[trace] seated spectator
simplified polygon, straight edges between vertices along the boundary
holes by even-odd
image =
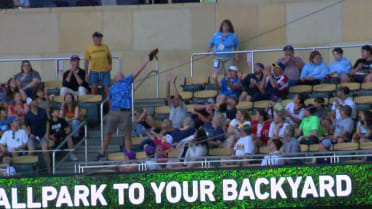
[[[269,120],[268,122],[268,117],[267,112],[261,109],[257,109],[256,111],[255,118],[251,123],[252,129],[252,133],[254,136],[255,140],[257,143],[257,145],[261,146],[267,144],[268,139],[268,135],[270,127],[271,122]]]
[[[48,136],[49,134],[49,140],[54,141],[55,143],[55,147],[57,147],[60,143],[64,141],[67,136],[71,133],[71,129],[70,127],[64,118],[59,118],[59,110],[55,108],[53,108],[50,113],[51,117],[49,121],[49,130]],[[67,142],[68,149],[74,149],[74,144],[72,138],[69,138]],[[70,160],[75,161],[79,160],[78,159],[75,155],[75,154],[71,152],[69,156]]]
[[[274,67],[273,74],[271,71],[271,67],[269,67],[265,68],[264,73],[264,78],[267,82],[261,83],[261,86],[264,90],[265,94],[264,94],[266,99],[271,99],[274,97],[282,97],[286,95],[288,91],[288,78],[283,74],[285,66],[281,63],[275,63],[271,65]]]
[[[145,130],[150,130],[153,126],[154,128],[154,122],[152,116],[149,114],[148,114],[146,109],[136,109],[134,113],[136,123],[135,136],[137,137],[141,137],[145,136],[145,133],[143,132],[143,128],[147,129]]]
[[[264,158],[261,163],[261,166],[276,166],[281,165],[281,154],[280,149],[282,146],[282,142],[279,140],[273,140],[269,145],[270,153],[267,154],[269,155],[265,155]]]
[[[358,143],[370,142],[372,139],[372,112],[368,111],[363,111],[358,114],[360,115],[359,118],[360,120],[358,121],[356,130],[353,136],[352,141]]]
[[[151,171],[158,170],[160,168],[157,164],[155,157],[155,147],[150,145],[145,145],[145,148],[144,148],[147,158],[144,162],[146,166],[146,170],[147,169]]]
[[[270,120],[273,120],[273,116],[275,111],[280,112],[284,110],[284,107],[282,103],[281,99],[275,96],[271,98],[271,101],[266,104],[265,111],[267,112],[269,121]]]
[[[230,20],[226,19],[220,23],[219,31],[215,33],[209,43],[209,47],[208,51],[218,52],[230,52],[239,50],[240,46],[237,35],[234,33],[234,29],[233,25]],[[234,64],[234,60],[238,61],[239,54],[217,54],[215,57],[213,66],[217,73],[220,74],[226,73],[227,69]]]
[[[183,121],[185,118],[187,114],[187,107],[177,89],[176,84],[177,76],[173,76],[171,73],[167,73],[166,78],[167,82],[166,93],[166,97],[168,104],[170,107],[170,113],[169,118],[172,122],[174,128],[181,128],[182,126]],[[170,96],[170,90],[171,86],[173,90],[175,95],[174,96]]]
[[[0,135],[2,135],[5,131],[9,130],[9,125],[12,118],[13,120],[13,117],[8,117],[7,111],[4,107],[0,107]]]
[[[74,97],[71,93],[66,93],[64,97],[64,100],[61,105],[60,115],[59,116],[60,118],[64,118],[69,124],[71,127],[73,133],[74,131],[73,137],[77,139],[80,135],[79,130],[75,131],[80,125],[80,119],[79,121],[80,114],[80,110],[79,106]]]
[[[297,56],[294,56],[294,48],[290,45],[288,45],[283,48],[284,56],[276,61],[284,64],[285,68],[284,74],[288,77],[289,81],[288,82],[288,88],[297,84],[299,80],[301,71],[305,63],[304,62],[302,58]]]
[[[255,147],[254,140],[251,135],[253,133],[252,131],[252,127],[249,125],[244,125],[241,129],[240,134],[242,135],[236,143],[233,149],[234,151],[234,156],[241,158],[247,157],[249,155],[254,155],[255,153]],[[243,164],[249,164],[245,162],[244,162]]]
[[[71,65],[71,69],[64,72],[63,76],[63,80],[62,84],[63,86],[60,90],[60,95],[63,96],[67,93],[71,93],[75,96],[82,96],[87,94],[88,92],[89,86],[87,82],[85,80],[86,74],[85,76],[85,71],[79,67],[79,63],[80,59],[78,55],[72,55],[70,59]]]
[[[283,154],[301,153],[301,149],[300,144],[298,140],[295,136],[295,130],[294,126],[290,125],[289,125],[285,128],[284,132],[283,147]],[[282,161],[282,165],[297,165],[302,164],[302,161],[298,159],[283,159]]]
[[[29,138],[26,131],[25,130],[20,128],[19,119],[18,119],[14,116],[13,116],[9,119],[10,123],[10,130],[4,132],[4,133],[1,138],[0,143],[0,147],[3,153],[8,153],[12,155],[13,156],[18,156],[23,150],[24,152],[27,147]]]
[[[340,114],[341,112],[341,118],[340,120],[336,120],[334,124],[333,123],[334,128],[334,132],[333,136],[330,137],[331,140],[338,143],[349,142],[351,141],[352,135],[354,128],[354,122],[352,118],[351,119],[352,110],[350,106],[348,105],[344,105],[339,109],[341,109]]]
[[[228,97],[235,99],[239,99],[240,89],[240,80],[238,76],[238,68],[235,66],[231,66],[228,68],[228,72],[224,75],[226,76],[219,81],[217,80],[218,76],[216,72],[213,72],[212,77],[216,85],[217,89],[219,89],[219,94],[217,98],[217,102],[219,105],[223,101]]]
[[[251,121],[250,116],[248,111],[244,111],[238,110],[234,119],[230,121],[228,128],[226,132],[227,137],[228,137],[225,144],[224,143],[224,147],[228,148],[232,148],[233,146],[240,137],[240,130],[242,126],[247,125],[251,125]]]
[[[317,109],[316,114],[320,119],[322,119],[327,118],[328,113],[325,106],[325,101],[323,97],[316,97],[314,100],[314,107]]]
[[[29,137],[28,145],[29,149],[29,154],[32,155],[37,145],[40,144],[43,152],[44,161],[49,173],[51,173],[50,157],[48,151],[47,153],[48,147],[48,141],[49,137],[47,132],[49,125],[46,111],[38,107],[38,100],[35,98],[30,100],[30,109],[25,117],[25,124]]]
[[[169,136],[167,138],[167,143],[173,145],[171,144],[176,144],[180,142],[182,140],[188,137],[193,135],[195,132],[195,125],[193,119],[190,117],[186,117],[183,122],[183,127],[180,129],[173,129],[169,134],[168,132]]]
[[[298,138],[301,144],[306,144],[308,145],[315,144],[319,143],[319,139],[321,136],[322,131],[321,130],[320,119],[315,115],[316,111],[316,108],[312,105],[308,105],[305,109],[304,113],[304,117],[299,127],[299,135],[301,135],[302,136]]]
[[[19,118],[20,120],[20,124],[23,125],[24,123],[24,117],[29,110],[29,109],[26,103],[22,100],[21,95],[20,93],[16,93],[15,95],[14,93],[14,103],[8,107],[8,116],[15,116]]]
[[[349,96],[350,91],[348,87],[339,87],[337,90],[337,99],[333,102],[332,109],[332,116],[337,120],[341,120],[342,118],[340,112],[340,110],[343,105],[347,105],[351,107],[352,109],[352,113],[351,115],[353,119],[356,119],[356,107],[354,101]]]
[[[30,6],[30,0],[13,0],[14,6],[14,7],[29,8]]]
[[[14,96],[16,93],[20,93],[22,101],[26,101],[27,97],[26,93],[20,88],[20,83],[15,80],[13,77],[8,80],[7,85],[5,100],[3,103],[10,105],[14,103]]]
[[[318,152],[329,152],[332,144],[331,140],[327,139],[323,139],[318,145]],[[313,164],[327,164],[331,163],[331,158],[329,157],[326,157],[322,158],[313,158],[312,161]],[[325,155],[327,154],[322,154]]]
[[[18,83],[17,85],[21,87],[21,89],[25,91],[25,92],[28,97],[32,97],[32,93],[34,88],[38,87],[41,83],[41,79],[40,75],[37,71],[32,68],[30,61],[26,60],[22,62],[21,67],[21,72],[15,75],[15,78]]]
[[[237,111],[237,107],[236,109],[237,103],[238,103],[237,98],[234,99],[230,97],[225,98],[221,103],[215,105],[218,107],[218,112],[222,113],[227,120],[226,121],[227,123],[226,126],[230,120],[234,119]]]
[[[196,104],[193,106],[192,115],[193,118],[195,122],[195,128],[197,129],[202,126],[206,123],[211,122],[214,114],[216,111],[216,107],[214,100],[215,99],[209,98],[207,104],[201,105]]]
[[[352,82],[350,81],[359,82],[372,82],[372,48],[370,45],[366,45],[361,48],[361,58],[356,61],[349,75],[347,77],[346,75],[342,77],[342,82]]]
[[[327,74],[329,73],[329,70],[327,65],[323,60],[322,56],[319,51],[314,50],[316,51],[312,51],[310,55],[309,62],[305,64],[305,65],[302,70],[300,77],[301,81],[301,84],[308,84],[310,85],[319,84],[321,80],[325,79]]]
[[[193,140],[188,143],[188,148],[185,155],[185,162],[187,163],[187,167],[189,168],[199,166],[201,165],[197,163],[193,163],[193,161],[201,160],[201,158],[207,156],[208,154],[208,138],[206,132],[202,129],[200,129],[195,132]]]
[[[343,50],[340,48],[336,48],[334,49],[333,49],[332,53],[334,57],[334,61],[330,64],[329,69],[329,73],[325,82],[330,83],[334,83],[338,84],[342,78],[342,77],[346,76],[350,73],[352,66],[351,62],[347,59],[348,58],[343,57]],[[342,79],[345,80],[345,79],[346,78]]]
[[[287,121],[292,125],[296,127],[298,127],[302,120],[304,116],[304,112],[306,95],[304,94],[298,94],[294,97],[293,102],[288,103],[286,107],[285,108],[285,113],[287,117]]]
[[[264,89],[261,88],[261,83],[265,81],[264,78],[263,74],[264,66],[262,63],[256,63],[254,67],[254,73],[252,74],[248,74],[241,82],[242,93],[241,94],[239,98],[239,101],[256,101],[265,99],[264,94]]]
[[[12,165],[12,161],[11,156],[7,153],[6,153],[0,157],[1,164],[3,164],[8,165],[8,169],[5,174],[7,176],[14,176],[16,175],[16,171],[14,167]]]
[[[47,112],[48,116],[49,119],[50,117],[50,115],[49,115],[51,103],[48,96],[48,89],[44,89],[40,87],[39,87],[35,89],[34,95],[38,100],[39,107],[43,109]]]
[[[212,120],[212,122],[206,123],[203,127],[207,135],[209,140],[208,141],[209,148],[217,148],[224,143],[224,131],[223,127],[225,123],[225,118],[222,113],[216,112]]]
[[[280,140],[284,138],[284,132],[285,128],[289,125],[286,121],[286,117],[284,113],[285,112],[274,112],[274,118],[273,122],[271,122],[268,136],[270,140]]]

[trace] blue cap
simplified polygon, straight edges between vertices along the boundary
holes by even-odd
[[[287,51],[287,50],[291,51],[295,51],[294,50],[293,46],[289,45],[287,45],[283,47],[283,51]]]
[[[279,62],[275,63],[273,63],[272,66],[278,68],[282,68],[280,69],[285,70],[285,65],[283,63]]]
[[[136,153],[133,151],[127,151],[125,148],[123,151],[126,156],[127,156],[128,160],[135,160],[136,158]]]
[[[17,119],[17,117],[15,116],[11,116],[7,118],[8,122],[10,123]]]
[[[263,69],[264,69],[264,65],[262,63],[258,62],[254,65],[260,66],[259,67]]]

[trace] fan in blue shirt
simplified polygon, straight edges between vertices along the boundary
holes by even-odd
[[[305,64],[305,65],[302,70],[300,77],[302,83],[305,84],[311,84],[311,85],[315,84],[319,84],[321,80],[325,79],[329,71],[327,64],[323,61],[321,54],[317,51],[313,51],[310,55],[309,62]]]

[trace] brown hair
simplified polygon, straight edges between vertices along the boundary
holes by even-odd
[[[313,63],[313,59],[317,56],[318,56],[318,55],[322,57],[321,53],[319,51],[315,50],[311,52],[309,59],[310,62]]]
[[[228,19],[226,19],[222,21],[219,28],[219,32],[223,32],[223,25],[226,24],[227,24],[229,28],[229,32],[232,33],[234,33],[234,28],[232,22]]]
[[[31,73],[33,70],[32,66],[29,60],[24,60],[23,62],[22,60],[21,68],[21,72],[24,73],[23,69],[23,65],[26,63],[28,63],[30,66],[31,71],[30,69]]]
[[[75,101],[74,95],[70,93],[66,93],[64,96],[64,101],[65,101],[67,96],[71,96],[72,98],[71,107],[71,111],[74,111],[77,105],[78,105],[76,99]],[[69,110],[68,108],[68,104],[65,103],[63,109],[65,110],[63,111],[67,111]]]

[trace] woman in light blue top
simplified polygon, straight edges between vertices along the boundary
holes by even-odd
[[[316,51],[312,51],[310,55],[309,62],[305,64],[305,65],[302,70],[300,77],[302,85],[303,84],[308,84],[310,85],[319,84],[322,79],[326,78],[326,77],[329,72],[328,65],[324,62],[320,53],[321,52],[314,50]]]
[[[343,50],[340,48],[337,48],[333,49],[332,53],[334,57],[334,61],[330,64],[329,71],[330,71],[329,75],[330,75],[328,79],[327,80],[332,83],[339,83],[341,78],[346,75],[350,73],[352,66],[351,62],[347,59],[348,58],[343,57]]]
[[[234,29],[232,24],[230,20],[226,19],[227,20],[223,20],[220,26],[219,31],[215,33],[209,43],[209,53],[213,48],[213,52],[230,52],[239,50],[240,46],[237,35],[234,33]],[[217,71],[219,73],[226,71],[230,67],[228,66],[234,65],[234,58],[236,62],[238,59],[238,54],[216,54],[215,57],[213,66]]]

